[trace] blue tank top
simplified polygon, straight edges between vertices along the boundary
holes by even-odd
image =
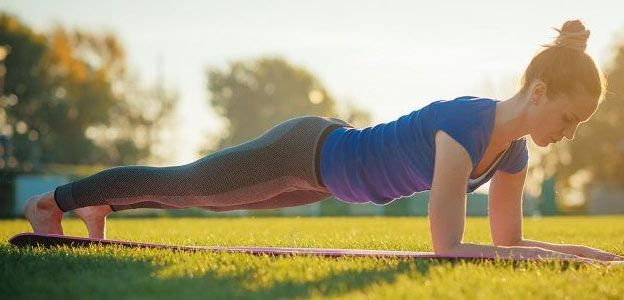
[[[470,96],[466,96],[450,100],[439,100],[390,122],[364,128],[352,128],[344,127],[333,130],[326,138],[320,152],[320,171],[323,182],[328,190],[341,201],[352,203],[364,203],[371,202],[378,205],[385,205],[398,198],[431,189],[434,168],[435,152],[434,136],[437,130],[442,130],[464,147],[471,158],[473,170],[481,159],[489,143],[493,128],[497,100]],[[484,175],[476,179],[469,179],[467,192],[471,193],[491,178],[498,169],[508,173],[516,173],[523,169],[528,160],[528,152],[525,137],[513,142]]]

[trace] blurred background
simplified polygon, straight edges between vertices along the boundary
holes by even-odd
[[[27,198],[110,167],[121,165],[169,166],[187,164],[211,152],[252,139],[283,120],[307,114],[341,118],[361,127],[392,121],[435,100],[450,100],[465,94],[504,100],[516,94],[522,73],[541,45],[551,42],[566,19],[581,19],[591,32],[587,50],[609,79],[609,94],[594,117],[580,127],[574,140],[543,148],[530,144],[530,172],[525,192],[524,214],[533,216],[563,214],[624,214],[624,25],[622,1],[524,1],[514,4],[491,0],[459,1],[270,1],[65,1],[0,0],[0,217],[18,217]],[[396,200],[388,206],[347,205],[331,197],[319,203],[287,209],[217,213],[196,209],[178,210],[132,210],[113,215],[125,216],[167,216],[392,215],[419,216],[427,214],[427,192]],[[468,215],[487,215],[487,185],[468,197]]]

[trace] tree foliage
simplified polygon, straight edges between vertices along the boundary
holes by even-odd
[[[45,34],[36,33],[14,17],[0,14],[0,45],[10,45],[11,52],[4,61],[7,70],[4,80],[4,91],[0,105],[0,132],[9,138],[11,142],[14,168],[26,170],[37,169],[37,163],[89,164],[93,163],[110,164],[132,164],[147,158],[151,153],[151,147],[157,139],[157,129],[168,120],[176,101],[176,95],[165,91],[161,86],[145,88],[139,86],[135,75],[128,73],[123,47],[113,34],[95,34],[76,30],[68,31],[60,26]]]

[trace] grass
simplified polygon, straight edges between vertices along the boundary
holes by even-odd
[[[128,249],[113,247],[67,248],[17,248],[7,243],[8,238],[17,233],[31,231],[28,222],[22,219],[0,220],[0,299],[66,299],[79,298],[108,299],[114,298],[195,299],[271,299],[282,298],[313,299],[394,299],[398,298],[415,299],[427,298],[442,299],[500,299],[519,298],[622,299],[624,295],[624,268],[581,265],[566,265],[555,262],[521,263],[479,261],[471,262],[422,261],[399,259],[252,256],[244,254],[175,252],[166,250]],[[199,245],[351,248],[432,251],[427,218],[368,218],[251,218],[109,219],[107,238],[113,239],[172,244]],[[525,237],[547,241],[584,244],[624,255],[624,216],[605,217],[554,217],[525,220]],[[469,218],[464,241],[490,243],[489,229],[485,218]],[[87,232],[78,219],[63,220],[66,235],[87,236]]]

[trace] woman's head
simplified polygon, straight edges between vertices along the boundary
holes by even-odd
[[[554,28],[559,32],[559,37],[551,44],[545,45],[543,49],[533,58],[522,77],[520,94],[530,101],[529,112],[529,132],[535,143],[539,146],[546,146],[563,138],[572,139],[579,124],[590,118],[603,98],[606,92],[606,81],[603,75],[591,57],[585,53],[586,46],[590,33],[584,26],[580,20],[572,20],[564,23],[561,29]]]

